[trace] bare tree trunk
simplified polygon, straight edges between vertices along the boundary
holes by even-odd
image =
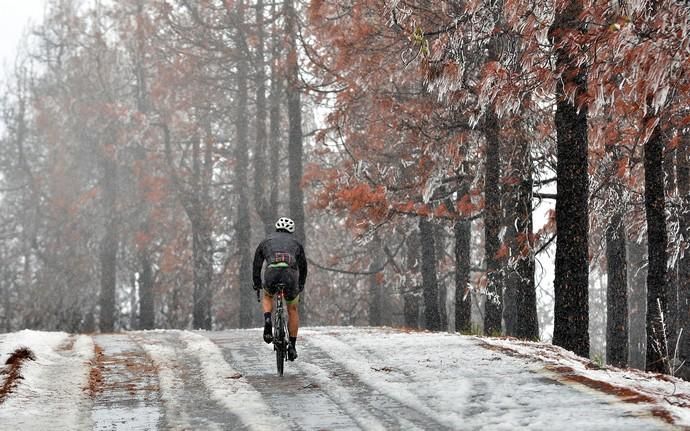
[[[667,242],[663,169],[663,144],[658,124],[645,146],[645,203],[648,237],[648,254],[649,260],[647,282],[647,351],[646,370],[663,373],[668,373],[668,368],[664,362],[668,353],[663,339],[666,335],[661,313],[668,316],[667,279],[667,254],[666,250]]]
[[[138,258],[140,269],[138,282],[139,292],[139,329],[153,329],[155,325],[154,296],[151,252],[147,244],[141,244],[138,248]],[[144,0],[138,0],[137,5],[137,57],[136,65],[137,97],[137,108],[139,112],[144,113],[148,112],[148,92],[145,65],[145,48],[146,36],[145,31],[142,27],[144,11]],[[141,224],[141,232],[148,232],[151,217],[149,205],[144,197],[141,204],[144,208],[143,222]],[[140,147],[142,163],[147,163],[144,149]]]
[[[289,207],[290,217],[295,221],[295,235],[299,242],[306,248],[305,216],[303,192],[301,186],[301,182],[303,174],[303,142],[301,102],[301,85],[299,75],[297,35],[299,30],[297,15],[293,0],[284,0],[286,31],[289,43],[287,59],[287,102],[289,125],[288,158],[289,184]],[[307,298],[303,293],[300,297],[300,315],[301,323],[306,324],[309,320],[309,304]]]
[[[278,26],[274,23],[272,30],[271,45],[272,43],[271,66],[271,77],[269,118],[270,124],[269,128],[270,168],[269,175],[269,199],[266,218],[274,222],[277,220],[277,215],[279,210],[278,206],[279,176],[274,174],[280,170],[280,157],[282,146],[280,109],[282,105],[283,88],[284,76],[277,66],[280,56],[282,52],[280,43]],[[276,18],[276,8],[275,3],[272,3],[272,17]],[[266,229],[267,234],[272,230],[273,224]]]
[[[405,286],[406,290],[403,296],[403,304],[404,326],[410,328],[420,328],[420,323],[418,317],[420,304],[419,287],[415,282]],[[419,270],[419,258],[420,254],[419,233],[415,231],[411,231],[407,243],[406,267],[412,274],[417,274]]]
[[[383,292],[384,286],[381,282],[380,276],[383,275],[380,273],[376,273],[368,276],[369,289],[368,294],[369,302],[368,317],[370,326],[381,326],[383,323],[382,314],[383,316]],[[382,256],[380,250],[374,249],[375,257],[370,265],[370,269],[380,268],[382,264]]]
[[[238,210],[236,222],[237,248],[239,259],[239,281],[238,285],[240,296],[240,306],[239,327],[244,328],[251,327],[259,314],[252,288],[251,275],[252,271],[250,251],[250,239],[251,228],[249,216],[249,206],[247,189],[248,163],[248,122],[245,103],[248,95],[248,81],[247,77],[248,69],[247,59],[243,57],[237,61],[237,78],[238,98],[235,117],[237,134],[235,159],[237,163],[235,169],[235,180],[238,196]],[[236,30],[237,46],[245,46],[245,33],[243,28],[239,26]],[[237,6],[239,17],[239,22],[244,22],[243,2],[239,2]]]
[[[445,282],[443,280],[439,280],[438,285],[438,291],[440,324],[441,330],[448,330],[447,295],[447,290]],[[434,239],[437,263],[441,261],[446,252],[445,247],[445,236],[446,234],[444,226],[437,224],[433,224],[435,237]]]
[[[679,300],[678,296],[679,274],[678,260],[676,259],[672,266],[667,267],[667,276],[666,295],[668,303],[667,306],[666,323],[667,337],[669,345],[669,357],[673,358],[675,351],[675,343],[678,333],[678,308]],[[665,178],[664,183],[664,195],[674,200],[677,196],[676,160],[677,152],[677,148],[664,148],[662,150],[664,173]],[[681,221],[677,218],[671,222],[679,223]]]
[[[131,289],[130,294],[130,303],[129,330],[134,330],[138,329],[137,303],[137,282],[136,275],[133,273],[130,280]]]
[[[503,278],[499,255],[500,244],[499,235],[501,224],[500,180],[499,131],[498,121],[493,111],[488,111],[485,125],[486,135],[486,168],[484,185],[485,191],[485,216],[484,220],[485,232],[485,254],[487,277],[487,290],[484,319],[484,332],[488,335],[496,335],[502,333]]]
[[[558,195],[556,205],[556,220],[558,232],[556,252],[554,290],[555,296],[553,344],[566,348],[581,356],[588,357],[590,347],[588,330],[589,322],[588,285],[588,196],[589,190],[588,165],[587,106],[576,106],[568,100],[564,90],[568,86],[575,86],[574,103],[579,104],[586,93],[587,73],[582,66],[576,66],[567,49],[561,45],[567,42],[564,32],[581,28],[579,18],[582,7],[581,0],[570,1],[567,9],[557,16],[550,30],[550,36],[556,49],[556,66],[562,73],[562,79],[557,80],[557,107],[555,117],[557,137],[557,181]]]
[[[266,170],[266,154],[268,143],[266,119],[267,115],[266,102],[266,80],[264,50],[264,5],[263,0],[257,0],[256,6],[256,52],[255,57],[256,107],[256,139],[254,151],[254,201],[257,212],[264,226],[264,230],[266,234],[270,233],[273,229],[274,218],[270,206],[269,196],[266,195],[266,181],[275,175]]]
[[[139,329],[153,329],[155,326],[155,320],[152,267],[148,253],[144,252],[139,255],[140,272],[138,281],[139,287],[140,302],[139,309]]]
[[[681,338],[679,344],[680,348],[679,359],[686,362],[680,373],[686,380],[690,380],[690,250],[686,249],[684,253],[679,259],[678,264],[678,333]],[[677,155],[677,174],[678,190],[683,206],[683,210],[679,218],[679,232],[683,238],[683,242],[686,246],[690,241],[690,133],[685,136]]]
[[[193,309],[193,320],[192,324],[194,329],[203,329],[208,330],[212,329],[211,300],[212,264],[211,258],[212,254],[212,243],[210,226],[203,215],[197,215],[192,221],[193,252],[194,274]]]
[[[285,8],[286,32],[289,42],[289,51],[287,57],[287,92],[289,127],[288,160],[290,181],[289,188],[289,200],[290,216],[295,222],[295,236],[305,246],[305,233],[304,228],[305,224],[303,196],[301,181],[303,173],[303,144],[301,102],[301,88],[299,74],[297,40],[297,14],[295,10],[293,0],[286,0],[284,4]]]
[[[469,292],[470,270],[471,222],[466,220],[462,220],[455,223],[454,227],[455,239],[455,255],[456,263],[455,286],[455,325],[456,331],[466,333],[471,330],[471,296]]]
[[[647,272],[646,243],[639,244],[633,241],[628,240],[627,245],[627,259],[628,297],[629,315],[628,313],[629,335],[628,366],[640,369],[645,369],[646,345],[646,282]]]
[[[517,195],[516,222],[519,232],[517,236],[517,245],[520,258],[517,263],[515,273],[518,277],[516,281],[517,285],[517,324],[515,332],[516,337],[533,340],[539,340],[539,331],[536,300],[535,269],[535,258],[533,249],[532,198],[533,184],[531,170],[531,159],[529,153],[529,146],[525,145],[522,157],[523,162],[521,180],[518,187]]]
[[[423,283],[423,289],[425,324],[425,328],[433,331],[437,331],[441,329],[441,325],[438,296],[438,286],[436,268],[436,256],[434,242],[434,233],[433,224],[421,216],[419,223],[421,247],[421,267]]]
[[[105,225],[105,233],[101,242],[100,259],[101,275],[100,308],[99,329],[103,332],[112,332],[115,326],[116,310],[116,275],[118,242],[117,235],[116,209],[117,189],[117,173],[115,161],[104,154],[102,162],[103,170],[102,186],[103,192],[103,206]]]
[[[612,217],[606,231],[607,282],[607,325],[606,348],[606,363],[619,367],[626,367],[628,363],[628,320],[626,251],[625,232],[621,214],[617,212]]]

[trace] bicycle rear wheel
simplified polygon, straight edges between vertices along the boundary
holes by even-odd
[[[286,349],[285,342],[284,324],[282,316],[278,315],[276,321],[274,341],[276,356],[277,371],[280,376],[283,376],[284,369],[284,365]]]

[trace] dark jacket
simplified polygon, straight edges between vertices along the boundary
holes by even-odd
[[[268,264],[283,263],[287,263],[290,268],[299,270],[299,279],[298,283],[300,288],[305,285],[307,274],[307,262],[303,247],[290,233],[278,231],[268,235],[258,246],[255,253],[253,264],[253,280],[254,286],[262,286],[261,273],[264,260]]]

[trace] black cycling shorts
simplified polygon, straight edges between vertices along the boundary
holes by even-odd
[[[268,266],[264,273],[264,288],[269,296],[273,296],[277,291],[277,285],[282,283],[286,285],[285,294],[286,303],[291,304],[297,302],[300,293],[298,285],[298,272],[296,269],[288,268],[275,268]]]

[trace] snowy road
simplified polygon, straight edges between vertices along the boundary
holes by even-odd
[[[658,406],[645,402],[624,402],[617,396],[595,391],[584,385],[567,382],[541,360],[530,360],[487,348],[481,339],[450,334],[410,333],[389,329],[355,328],[314,328],[301,331],[298,361],[287,364],[283,379],[275,373],[275,357],[270,347],[261,342],[260,330],[234,330],[217,332],[153,331],[87,336],[25,331],[0,336],[0,359],[3,363],[15,348],[26,345],[36,353],[36,360],[23,362],[21,370],[23,377],[0,406],[0,429],[47,429],[146,430],[153,429],[214,430],[269,429],[279,427],[297,430],[404,429],[503,430],[524,429],[651,430],[680,429],[659,418]],[[685,425],[684,406],[675,422]]]

